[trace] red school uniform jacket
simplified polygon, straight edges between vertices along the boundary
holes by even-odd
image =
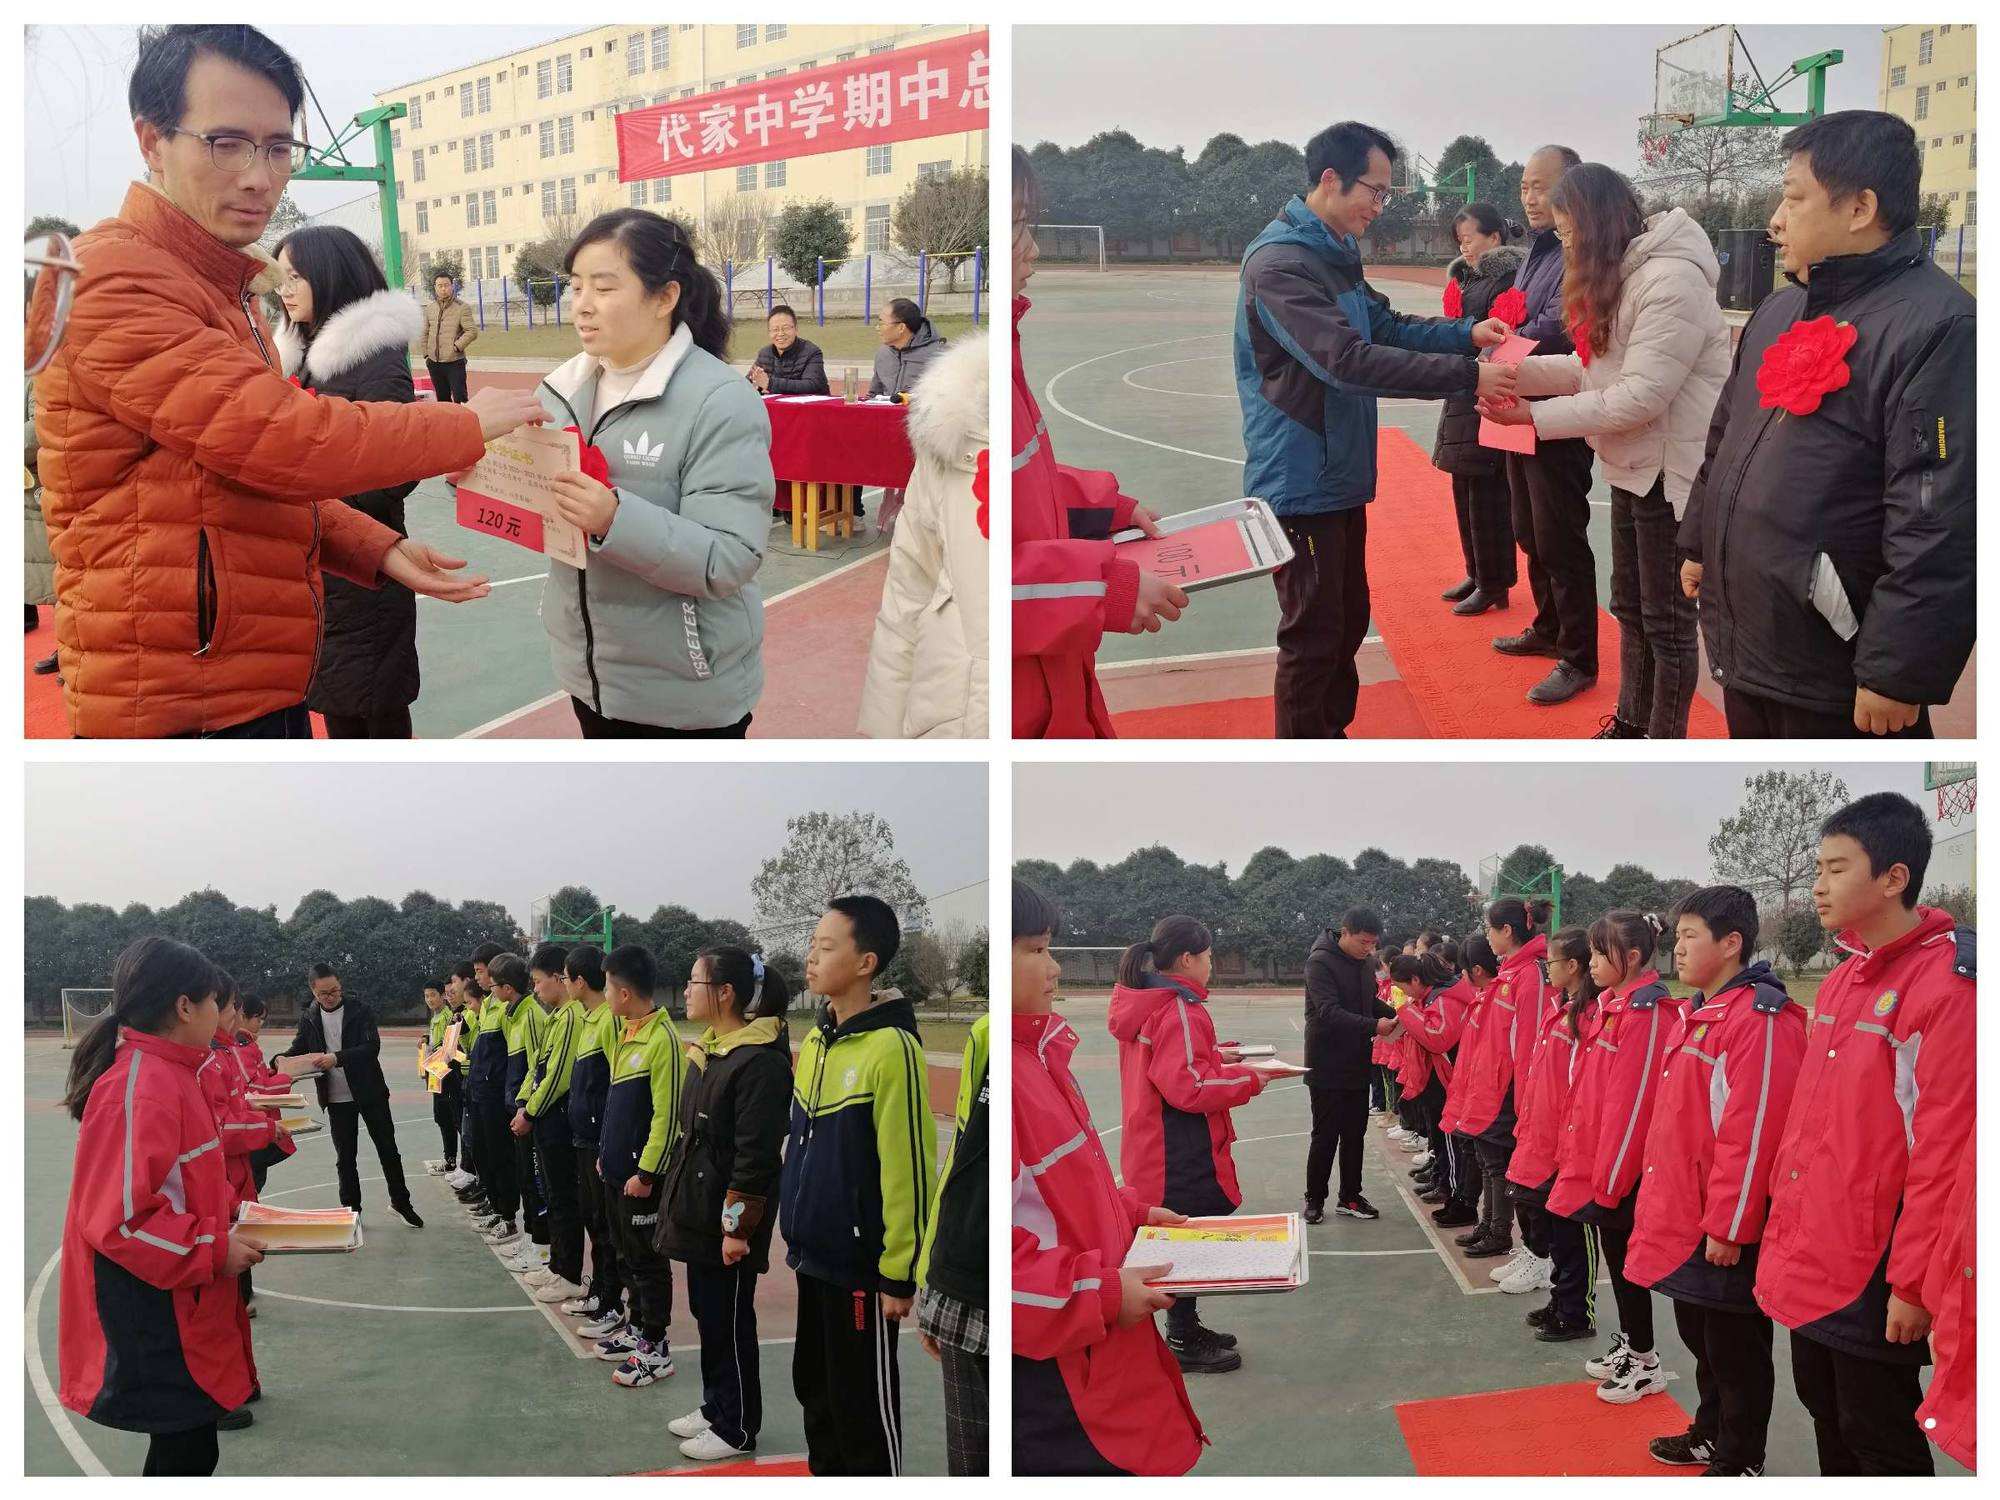
[[[1671,996],[1655,971],[1649,969],[1601,996],[1596,1033],[1583,1053],[1567,1119],[1556,1146],[1556,1181],[1548,1203],[1549,1211],[1569,1218],[1590,1203],[1613,1209],[1635,1190],[1642,1168],[1646,1139],[1658,1093],[1657,1078],[1669,1039],[1685,1014],[1685,1004]]]
[[[1456,1115],[1448,1108],[1443,1130],[1477,1136],[1492,1127],[1509,1103],[1509,1093],[1518,1077],[1526,1078],[1526,1065],[1547,1006],[1546,935],[1539,934],[1503,959],[1488,1002],[1470,1020],[1457,1065],[1461,1082]]]
[[[248,1327],[237,1282],[221,1278],[234,1202],[211,1112],[196,1076],[204,1051],[122,1029],[113,1062],[92,1089],[80,1127],[63,1241],[59,1327],[60,1399],[65,1407],[104,1425],[142,1433],[182,1431],[215,1420],[249,1398]]]
[[[289,1093],[295,1086],[293,1080],[270,1066],[261,1051],[257,1040],[239,1032],[234,1040],[233,1051],[248,1088],[254,1092]]]
[[[1943,911],[1921,907],[1911,932],[1870,952],[1849,932],[1836,941],[1851,955],[1830,974],[1819,991],[1804,1063],[1772,1177],[1772,1204],[1756,1284],[1757,1302],[1774,1320],[1814,1338],[1857,1351],[1889,1349],[1873,1309],[1862,1310],[1886,1254],[1887,1285],[1903,1300],[1923,1306],[1923,1280],[1948,1217],[1946,1208],[1967,1134],[1974,1126],[1976,1043],[1974,1012],[1976,967],[1973,937]]]
[[[1018,325],[1031,304],[1024,296],[1014,301],[1012,408],[1013,734],[1015,738],[1112,738],[1116,736],[1095,674],[1094,657],[1103,633],[1130,630],[1140,581],[1136,563],[1115,557],[1110,534],[1129,524],[1136,501],[1119,493],[1115,475],[1057,464],[1046,428],[1024,373]]]
[[[1975,1177],[1976,1131],[1969,1130],[1948,1207],[1945,1227],[1939,1235],[1924,1286],[1923,1304],[1934,1316],[1930,1339],[1935,1365],[1928,1390],[1915,1418],[1929,1440],[1966,1468],[1976,1470],[1976,1186]]]
[[[248,1090],[232,1044],[217,1039],[197,1071],[198,1082],[214,1116],[228,1179],[239,1203],[255,1199],[256,1191],[249,1156],[277,1139],[277,1113],[257,1108],[247,1102]]]
[[[1790,1111],[1806,1041],[1804,1008],[1785,994],[1766,962],[1746,969],[1690,1011],[1669,1040],[1648,1137],[1624,1272],[1635,1284],[1652,1287],[1704,1254],[1705,1235],[1743,1246],[1765,1239],[1763,1254],[1769,1253],[1766,1217],[1773,1160]]]
[[[1537,1038],[1525,1084],[1517,1087],[1518,1113],[1515,1148],[1510,1158],[1507,1179],[1524,1188],[1538,1189],[1551,1184],[1555,1174],[1558,1142],[1568,1121],[1579,1062],[1596,1037],[1599,1017],[1594,998],[1578,1013],[1578,1031],[1573,1035],[1564,1003],[1548,1011]]]
[[[1463,1114],[1465,1091],[1469,1076],[1466,1067],[1476,1035],[1482,1027],[1482,1018],[1497,988],[1497,979],[1472,988],[1472,998],[1460,1018],[1458,1041],[1446,1085],[1445,1105],[1440,1115],[1440,1129],[1447,1135],[1461,1130],[1460,1119]]]
[[[1457,1046],[1477,995],[1470,982],[1461,975],[1448,985],[1433,988],[1423,1002],[1414,1002],[1401,1009],[1402,1029],[1394,1039],[1398,1082],[1407,1093],[1422,1093],[1434,1076],[1449,1089],[1453,1074],[1450,1052]]]
[[[1122,1290],[1118,1272],[1149,1206],[1131,1187],[1119,1188],[1069,1064],[1079,1037],[1060,1016],[1016,1014],[1012,1024],[1012,1347],[1014,1355],[1014,1466],[1016,1474],[1184,1474],[1194,1465],[1206,1440],[1185,1390],[1183,1376],[1151,1318],[1122,1328],[1117,1322]]]
[[[1242,1201],[1231,1150],[1235,1134],[1229,1111],[1259,1094],[1263,1081],[1250,1069],[1221,1062],[1205,990],[1176,979],[1157,976],[1158,987],[1113,989],[1108,1027],[1118,1042],[1123,1128],[1121,1163],[1124,1181],[1146,1201],[1189,1215],[1228,1214]]]

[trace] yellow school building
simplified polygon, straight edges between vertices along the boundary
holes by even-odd
[[[444,252],[462,253],[468,279],[512,276],[515,249],[548,233],[552,224],[579,227],[597,212],[632,204],[676,212],[702,224],[715,215],[733,226],[730,254],[741,263],[764,255],[757,225],[794,200],[830,199],[850,223],[852,256],[891,251],[891,214],[898,198],[923,175],[988,165],[988,132],[977,131],[629,183],[618,182],[614,121],[619,113],[976,31],[980,26],[744,24],[597,25],[543,44],[420,77],[377,93],[378,104],[402,102],[409,112],[392,133],[406,275],[418,281]]]
[[[1877,106],[1913,124],[1923,161],[1921,192],[1944,194],[1949,207],[1949,227],[1976,226],[1976,83],[1975,26],[1905,25],[1884,28]]]

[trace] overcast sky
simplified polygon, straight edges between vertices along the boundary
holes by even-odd
[[[125,99],[137,47],[135,26],[32,26],[27,28],[27,78],[24,92],[27,214],[56,213],[86,228],[118,211],[127,187],[143,170]],[[345,127],[382,90],[582,29],[590,20],[580,17],[566,25],[356,26],[263,24],[261,29],[303,62],[308,84],[335,130]],[[370,193],[368,184],[303,182],[292,187],[294,201],[309,215]],[[330,135],[308,97],[308,139],[323,145]],[[358,164],[373,164],[372,141],[366,136],[347,153]]]
[[[752,919],[751,878],[784,843],[786,817],[817,810],[876,812],[890,821],[899,853],[928,897],[970,885],[974,888],[933,904],[933,920],[985,926],[988,816],[984,765],[906,764],[853,765],[515,764],[477,762],[458,765],[36,765],[27,770],[26,893],[76,902],[170,904],[189,891],[213,886],[245,906],[275,905],[285,917],[308,890],[326,888],[347,899],[374,894],[396,901],[419,887],[444,900],[499,899],[524,923],[533,901],[572,881],[642,918],[664,904],[681,904],[707,916]]]
[[[1230,130],[1252,144],[1275,138],[1298,145],[1336,119],[1357,118],[1383,127],[1431,161],[1459,133],[1483,134],[1503,162],[1522,160],[1537,146],[1556,140],[1623,170],[1636,169],[1638,116],[1651,110],[1655,49],[1700,28],[1671,22],[1628,26],[1449,26],[1021,27],[1014,32],[1014,140],[1029,147],[1047,139],[1071,147],[1106,129],[1124,128],[1150,147],[1184,146],[1191,160],[1213,134]],[[1828,109],[1876,107],[1881,40],[1879,26],[1743,26],[1741,36],[1764,79],[1774,82],[1792,60],[1836,47],[1846,58],[1828,74]],[[1779,97],[1788,107],[1803,107],[1803,85]],[[1524,97],[1511,105],[1502,96],[1518,86]]]
[[[1601,877],[1620,862],[1639,862],[1663,878],[1708,879],[1707,840],[1721,818],[1737,810],[1744,780],[1766,766],[1729,764],[1557,765],[1419,763],[1386,765],[1019,765],[1014,775],[1015,855],[1067,865],[1077,858],[1113,863],[1137,848],[1163,843],[1193,863],[1226,861],[1233,876],[1259,848],[1274,844],[1298,856],[1325,852],[1348,860],[1372,845],[1406,861],[1428,856],[1454,860],[1475,880],[1481,858],[1529,843],[1542,844],[1569,870]],[[1917,765],[1828,765],[1855,796],[1882,790],[1898,791],[1934,809]]]

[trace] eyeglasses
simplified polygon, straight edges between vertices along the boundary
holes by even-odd
[[[240,174],[248,170],[261,153],[275,176],[288,177],[305,165],[311,149],[307,143],[289,139],[263,145],[238,134],[190,132],[174,129],[166,133],[170,135],[188,135],[205,142],[211,162],[218,170],[232,174]]]
[[[1378,185],[1370,183],[1364,180],[1359,180],[1357,185],[1366,189],[1373,194],[1378,207],[1385,207],[1395,196],[1393,187],[1388,185]]]
[[[67,235],[53,232],[26,237],[23,256],[28,279],[24,304],[25,322],[25,376],[33,377],[48,365],[61,341],[73,297],[74,286],[81,269]]]

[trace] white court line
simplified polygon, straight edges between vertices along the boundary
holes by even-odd
[[[1225,332],[1172,339],[1114,350],[1078,362],[1051,376],[1044,386],[1044,400],[1054,409],[1080,424],[1114,437],[1166,451],[1225,464],[1241,468],[1245,466],[1245,460],[1180,447],[1137,436],[1084,418],[1065,406],[1055,394],[1055,387],[1061,379],[1088,366],[1135,352],[1221,338],[1233,338],[1233,333]]]
[[[1311,1256],[1340,1257],[1376,1257],[1429,1256],[1433,1254],[1433,1250],[1425,1246],[1416,1248],[1373,1250],[1311,1250],[1307,1253]]]
[[[1391,1167],[1392,1185],[1405,1203],[1418,1227],[1430,1242],[1440,1260],[1448,1269],[1464,1294],[1469,1295],[1500,1294],[1498,1285],[1475,1286],[1465,1275],[1456,1258],[1449,1253],[1419,1201],[1414,1198]]]
[[[109,1477],[110,1472],[89,1446],[58,1399],[46,1371],[39,1338],[39,1314],[46,1287],[62,1256],[59,1248],[44,1265],[32,1288],[25,1312],[24,1353],[31,1382],[46,1417],[65,1447],[86,1477]]]

